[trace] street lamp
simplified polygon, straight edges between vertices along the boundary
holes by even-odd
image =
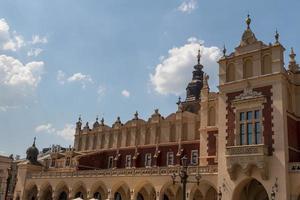
[[[182,166],[179,173],[180,181],[182,185],[183,191],[182,195],[182,200],[186,200],[186,187],[187,183],[197,183],[195,184],[199,185],[201,177],[198,170],[198,174],[195,177],[196,181],[189,181],[187,180],[189,176],[188,177],[188,173],[187,168],[188,170],[187,158],[185,154],[181,159],[181,162]],[[173,183],[174,186],[177,183],[176,178],[177,175],[174,172],[171,176]]]

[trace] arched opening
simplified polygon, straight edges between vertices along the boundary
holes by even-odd
[[[200,190],[198,189],[196,189],[196,191],[194,193],[192,200],[203,200],[203,196]]]
[[[252,60],[250,59],[248,59],[244,61],[243,68],[243,78],[248,78],[253,76],[253,67]]]
[[[265,75],[263,74],[268,74],[272,73],[271,58],[271,56],[269,55],[265,55],[263,58],[262,74]]]
[[[49,185],[44,188],[46,189],[42,189],[41,193],[40,197],[41,195],[41,199],[46,200],[52,200],[52,192],[53,194],[52,187]]]
[[[160,194],[160,200],[182,200],[182,189],[180,185],[176,184],[174,185],[170,182],[168,183],[166,183],[162,188]]]
[[[87,197],[87,192],[84,185],[82,185],[84,184],[80,182],[80,183],[75,184],[75,186],[73,186],[74,190],[74,192],[72,196],[76,199],[77,198],[86,199]]]
[[[114,200],[125,200],[130,199],[130,192],[129,188],[126,183],[122,182],[113,187],[113,191],[112,189],[114,196]]]
[[[300,200],[300,194],[297,199],[298,200]]]
[[[28,191],[27,189],[26,197],[27,195],[26,199],[31,200],[37,200],[37,198],[38,190],[36,185],[33,185]]]
[[[226,81],[229,82],[234,81],[235,79],[235,66],[232,62],[231,64],[227,65],[226,72]]]
[[[205,196],[205,200],[216,200],[218,198],[217,191],[214,189],[216,188],[210,187],[207,192]]]
[[[139,183],[135,189],[136,193],[137,192],[134,197],[134,199],[139,200],[154,200],[156,199],[156,195],[154,186],[150,183],[148,182],[144,182],[146,183]]]
[[[105,185],[102,181],[96,181],[98,182],[94,183],[90,191],[93,196],[94,199],[102,200],[107,199],[107,189]]]
[[[114,200],[122,200],[122,195],[118,192],[116,192],[114,196]]]
[[[68,194],[64,191],[62,191],[59,195],[58,200],[67,200],[68,198]]]
[[[233,196],[233,200],[254,200],[252,199],[259,200],[269,200],[269,198],[267,192],[264,187],[260,182],[255,179],[251,179],[243,182],[238,186],[237,185],[236,191],[235,191]]]
[[[214,107],[210,107],[208,113],[208,125],[210,126],[214,126],[216,121],[215,117],[216,119],[215,108]]]

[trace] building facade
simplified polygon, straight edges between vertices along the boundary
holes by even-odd
[[[91,127],[88,122],[83,126],[80,117],[76,125],[74,146],[66,149],[55,150],[45,156],[38,157],[38,151],[34,144],[27,151],[27,161],[18,164],[18,173],[14,199],[47,200],[62,200],[78,198],[86,199],[133,200],[182,200],[184,194],[187,200],[256,200],[279,199],[300,200],[300,104],[300,70],[295,58],[295,52],[291,49],[288,66],[284,65],[284,48],[278,39],[280,34],[276,33],[274,43],[267,44],[258,40],[250,27],[251,20],[248,15],[245,29],[239,45],[228,55],[224,46],[223,55],[219,61],[219,93],[211,92],[208,83],[209,76],[204,73],[205,69],[201,64],[201,56],[199,51],[191,80],[186,89],[186,97],[184,101],[178,100],[178,110],[164,118],[157,108],[148,120],[139,119],[137,111],[131,120],[123,124],[119,117],[111,127],[104,123],[104,119],[96,120]],[[188,179],[185,192],[178,176],[182,169],[182,158],[186,158]]]
[[[4,200],[9,196],[8,193],[8,182],[11,170],[12,158],[6,156],[0,155],[0,200]]]

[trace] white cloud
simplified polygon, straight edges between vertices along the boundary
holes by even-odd
[[[128,90],[124,89],[124,91],[123,89],[121,93],[124,97],[129,98],[130,96],[130,92]]]
[[[5,50],[16,51],[22,47],[23,46],[25,46],[25,42],[24,41],[23,36],[17,34],[15,31],[11,32],[8,24],[4,18],[1,18],[0,21],[0,49]]]
[[[212,88],[216,87],[218,78],[218,66],[217,61],[220,57],[221,53],[219,48],[213,46],[209,47],[199,44],[204,42],[198,39],[191,36],[186,44],[180,47],[174,47],[168,51],[168,55],[163,58],[160,64],[157,65],[154,72],[150,74],[150,82],[154,88],[154,90],[160,94],[173,94],[178,95],[183,94],[188,83],[192,78],[193,67],[197,61],[196,55],[200,47],[201,53],[201,63],[204,67],[203,71],[208,74],[209,74],[210,78],[209,83]]]
[[[34,35],[33,34],[31,43],[34,44],[40,44],[38,43],[43,44],[49,43],[48,42],[48,40],[46,36],[42,37],[38,35]]]
[[[36,57],[41,53],[42,53],[43,50],[41,48],[38,48],[34,49],[29,49],[31,50],[27,52],[27,56],[31,57],[32,56]]]
[[[41,80],[43,72],[44,63],[40,61],[36,61],[30,62],[25,65],[17,59],[9,56],[4,55],[0,55],[0,89],[1,93],[0,98],[0,111],[6,111],[9,109],[14,109],[18,107],[27,101],[30,101],[30,99]]]
[[[190,13],[197,8],[197,0],[183,0],[183,2],[179,5],[178,10],[184,13]]]
[[[57,81],[61,84],[65,84],[63,83],[67,82],[71,83],[76,82],[80,83],[83,89],[85,88],[87,83],[92,83],[93,81],[90,75],[86,75],[81,73],[82,72],[76,73],[68,77],[66,77],[65,73],[61,70],[60,69],[57,73],[57,77],[56,75]]]
[[[103,85],[99,85],[97,91],[98,100],[99,102],[104,95],[105,95],[106,89]]]
[[[46,133],[50,134],[54,134],[61,137],[66,140],[69,141],[73,141],[74,137],[75,129],[74,130],[74,125],[70,124],[65,124],[63,128],[62,129],[58,129],[54,128],[52,124],[50,123],[46,123],[48,124],[43,124],[38,126],[35,128],[35,132]]]

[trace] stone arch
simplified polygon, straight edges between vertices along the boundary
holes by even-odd
[[[204,200],[204,199],[201,189],[199,185],[194,185],[191,191],[190,190],[189,200]]]
[[[272,73],[272,68],[271,57],[268,53],[267,55],[263,56],[262,63],[262,72],[263,76],[264,74],[268,74]]]
[[[210,108],[209,106],[208,115],[208,126],[215,126],[216,124],[216,112],[214,107],[212,105]]]
[[[145,200],[155,200],[156,198],[155,194],[156,196],[155,188],[152,183],[151,183],[148,181],[144,181],[137,184],[134,190],[135,191],[134,196],[134,200],[144,199]]]
[[[204,179],[200,181],[199,185],[195,184],[194,185],[190,193],[190,200],[213,200],[217,199],[217,190],[215,185],[209,181]],[[201,196],[200,194],[201,192]]]
[[[25,200],[37,200],[38,198],[38,188],[36,184],[32,182],[33,183],[28,184],[26,188],[25,186],[25,195],[24,193]]]
[[[49,182],[46,182],[42,184],[40,189],[40,193],[39,195],[41,199],[46,200],[52,200],[52,195],[53,191],[52,187]]]
[[[248,59],[245,60],[243,64],[243,78],[248,78],[253,76],[253,64],[252,60],[248,58]]]
[[[207,191],[205,195],[205,200],[213,200],[217,199],[218,195],[218,194],[215,188],[211,186]]]
[[[130,199],[130,190],[128,185],[123,181],[121,182],[120,182],[113,186],[112,190],[112,194],[115,200],[124,200]],[[119,196],[120,196],[121,199],[119,199],[118,195]]]
[[[67,200],[69,195],[69,189],[67,184],[63,181],[59,182],[55,187],[54,192],[55,200],[57,199],[58,200]]]
[[[95,199],[103,200],[108,198],[108,192],[107,192],[108,190],[106,186],[103,182],[104,181],[98,181],[94,183],[91,188],[90,193],[90,197],[94,198]]]
[[[251,199],[260,200],[269,200],[268,194],[263,184],[256,179],[252,178],[246,178],[238,184],[236,188],[234,189],[233,196],[232,200],[253,200]]]
[[[226,81],[229,82],[234,81],[235,79],[235,67],[234,63],[231,63],[227,65],[226,72]]]
[[[182,189],[180,185],[179,184],[175,184],[175,185],[171,182],[166,182],[168,183],[164,184],[162,188],[161,187],[160,195],[159,199],[162,200],[181,200],[182,198]]]
[[[79,181],[75,183],[72,187],[71,199],[72,198],[78,198],[87,199],[87,190],[85,184],[81,181]]]

